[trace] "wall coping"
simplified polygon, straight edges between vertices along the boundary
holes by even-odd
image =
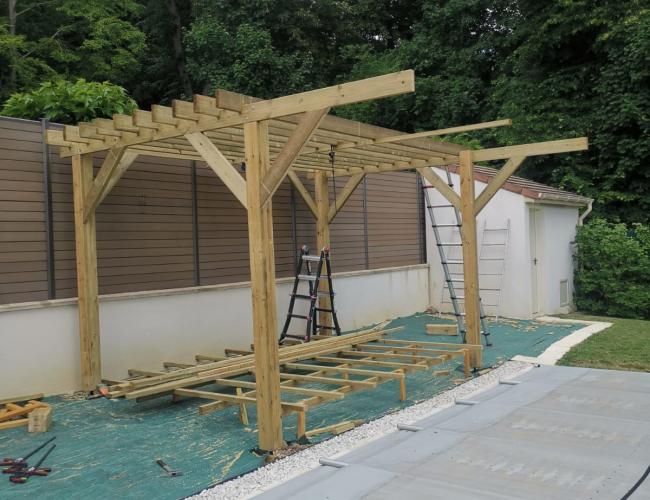
[[[230,290],[250,287],[250,281],[240,282],[167,289],[99,295],[99,302],[101,303],[124,300],[130,300],[163,296],[182,295],[220,290]],[[41,309],[71,305],[77,303],[77,297],[7,304],[0,305],[0,313],[7,312],[34,309]],[[345,278],[421,269],[429,268],[429,263],[401,266],[384,268],[333,273],[333,278]],[[292,283],[295,277],[276,278],[276,284]]]

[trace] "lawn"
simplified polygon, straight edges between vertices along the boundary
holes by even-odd
[[[558,363],[560,365],[650,372],[650,321],[586,315],[579,313],[564,316],[568,319],[576,319],[594,321],[604,321],[614,323],[611,327],[590,337],[570,350]]]

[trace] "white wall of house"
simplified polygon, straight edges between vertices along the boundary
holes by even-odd
[[[221,355],[224,348],[248,348],[252,342],[251,295],[249,282],[182,289],[131,293],[100,297],[100,322],[103,377],[118,379],[126,377],[128,368],[160,370],[163,361],[191,362],[197,353]],[[0,306],[0,334],[2,345],[0,356],[0,398],[39,392],[57,394],[79,389],[80,370],[77,307],[73,298],[45,302]],[[390,318],[412,314],[428,308],[428,264],[335,274],[336,306],[343,330],[355,329]],[[292,280],[280,279],[277,287],[278,329],[282,328],[286,316]],[[303,331],[298,319],[293,331]]]
[[[574,238],[579,209],[562,205],[532,204],[525,196],[501,189],[491,200],[477,217],[477,230],[479,253],[483,241],[490,243],[504,241],[503,237],[494,232],[483,232],[484,228],[503,228],[510,224],[505,272],[503,276],[500,301],[497,292],[482,291],[481,295],[487,315],[498,315],[511,318],[528,319],[537,315],[558,313],[567,310],[566,306],[560,306],[560,280],[568,279],[570,302],[572,295],[572,263],[570,243]],[[427,210],[427,258],[430,265],[430,289],[431,305],[434,309],[444,312],[453,312],[452,306],[447,297],[443,302],[444,275]],[[436,209],[435,214],[438,223],[454,223],[455,217],[452,209]],[[479,273],[497,272],[501,263],[486,261],[480,262]],[[496,278],[482,275],[479,280],[482,288],[498,288]],[[449,203],[434,189],[429,189],[430,200],[435,206]],[[484,246],[484,256],[496,258],[503,254],[503,248]],[[458,242],[457,229],[441,228],[441,239],[448,243],[453,233]],[[451,174],[455,191],[459,192],[460,179],[456,173]],[[484,182],[475,181],[475,190],[477,195],[487,186]],[[446,178],[446,173],[441,169],[434,169],[441,177]],[[533,266],[534,257],[538,258],[536,270]],[[454,250],[460,258],[461,248]],[[501,304],[497,308],[487,304]],[[534,220],[531,214],[530,209],[534,209]],[[461,271],[461,266],[456,266],[457,271]]]

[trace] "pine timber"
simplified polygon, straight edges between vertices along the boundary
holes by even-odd
[[[75,155],[72,159],[72,170],[75,234],[76,266],[78,297],[79,330],[81,358],[81,385],[84,391],[93,391],[101,380],[101,363],[99,325],[96,237],[96,224],[94,208],[84,215],[84,208],[90,191],[93,185],[93,164],[92,155]]]
[[[511,175],[513,175],[526,158],[522,156],[518,156],[516,157],[511,157],[489,182],[476,199],[474,205],[474,213],[476,217],[485,206],[505,183]]]
[[[331,223],[337,214],[343,207],[365,176],[365,173],[358,173],[351,176],[341,192],[336,198],[333,205],[329,209],[327,219],[328,217],[328,223]]]
[[[330,235],[329,202],[328,177],[324,172],[318,172],[315,178],[315,199],[317,210],[316,231],[317,229],[317,248],[315,253],[320,253],[323,248],[329,249],[331,245]],[[319,291],[324,293],[318,299],[318,308],[323,309],[332,309],[330,297],[326,294],[329,292],[329,285],[326,279],[321,279],[319,283]],[[331,327],[333,323],[331,314],[326,312],[319,312],[318,317],[318,325],[325,326]],[[334,332],[329,329],[322,329],[321,334],[325,335],[329,335]],[[324,268],[321,272],[325,274]]]
[[[464,277],[464,303],[466,334],[466,343],[471,344],[481,344],[478,272],[478,263],[476,221],[474,213],[475,187],[473,171],[473,156],[472,151],[466,150],[459,154],[461,202],[461,231]],[[472,367],[481,368],[482,357],[480,351],[472,351]]]

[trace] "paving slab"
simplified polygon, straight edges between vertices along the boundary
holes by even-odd
[[[551,366],[541,366],[521,376],[519,385],[501,385],[472,397],[476,405],[457,405],[414,424],[423,429],[417,432],[397,431],[335,459],[350,464],[340,470],[323,466],[255,497],[262,500],[281,499],[419,499],[451,498],[458,499],[546,499],[550,498],[593,499],[620,499],[636,484],[650,464],[650,374]],[[650,489],[650,477],[630,496],[630,500],[646,498]]]

